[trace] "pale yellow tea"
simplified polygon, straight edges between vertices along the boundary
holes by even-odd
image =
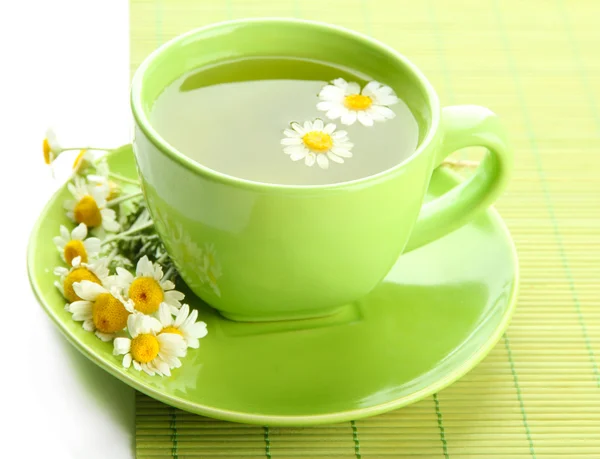
[[[362,73],[321,62],[286,58],[248,58],[225,62],[184,75],[169,85],[157,99],[151,113],[151,123],[164,139],[182,153],[209,168],[227,175],[257,182],[294,185],[316,185],[349,181],[373,175],[396,165],[414,153],[418,142],[418,125],[407,105],[383,82],[377,82]]]

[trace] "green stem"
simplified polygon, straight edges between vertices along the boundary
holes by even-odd
[[[140,192],[137,192],[122,196],[118,198],[108,201],[107,205],[108,207],[112,207],[125,201],[138,197],[142,195],[142,191],[138,191]]]
[[[160,264],[161,263],[168,257],[168,255],[165,251],[156,261],[156,263]]]
[[[116,180],[126,183],[139,186],[140,182],[134,179],[131,179],[118,174],[117,173],[109,172],[108,176]]]
[[[102,241],[101,246],[115,241],[131,235],[144,230],[152,227],[154,223],[150,221],[144,224],[115,235],[107,238]]]
[[[172,265],[167,271],[164,276],[163,278],[166,280],[170,280],[175,271],[174,267]]]

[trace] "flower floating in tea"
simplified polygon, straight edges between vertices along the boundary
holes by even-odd
[[[285,138],[281,139],[281,143],[284,147],[284,153],[288,154],[293,161],[298,161],[303,159],[307,166],[313,166],[316,162],[322,169],[328,169],[330,160],[337,163],[343,163],[345,158],[352,158],[351,150],[353,145],[349,140],[347,132],[341,130],[336,132],[336,125],[332,123],[325,125],[322,120],[317,119],[313,121],[307,121],[302,125],[296,122],[290,124],[291,129],[284,129]]]
[[[396,114],[388,107],[399,102],[392,88],[375,81],[369,82],[362,90],[357,82],[348,82],[341,78],[332,80],[332,84],[325,86],[318,95],[321,100],[317,105],[317,109],[325,112],[328,118],[334,120],[340,118],[341,124],[351,125],[358,121],[365,126],[373,126],[375,121],[382,122],[394,118]]]
[[[64,204],[67,216],[78,225],[70,229],[62,224],[54,242],[66,266],[58,266],[53,271],[60,278],[54,284],[67,301],[65,308],[75,321],[82,322],[82,327],[104,341],[114,340],[114,355],[124,355],[123,364],[127,369],[131,366],[150,375],[171,376],[171,369],[180,367],[188,348],[199,348],[199,340],[208,334],[206,324],[198,320],[198,311],[181,302],[185,295],[174,288],[178,274],[163,245],[153,228],[153,222],[143,199],[139,181],[113,173],[109,169],[106,157],[112,150],[87,147],[81,148],[65,148],[58,144],[54,130],[48,130],[43,146],[44,160],[50,165],[65,151],[79,150],[72,167],[72,178],[67,187],[74,199],[67,200]],[[207,243],[198,260],[207,286],[220,295],[216,279],[222,275],[214,245]],[[104,152],[96,157],[89,151]],[[87,237],[91,229],[96,237]],[[135,275],[131,272],[135,265]]]

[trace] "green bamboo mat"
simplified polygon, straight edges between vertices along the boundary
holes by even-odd
[[[457,0],[453,1],[363,0],[131,0],[131,69],[135,69],[146,55],[165,40],[193,28],[216,21],[251,16],[287,16],[327,21],[367,33],[399,49],[419,66],[432,81],[444,104],[473,103],[488,106],[502,116],[516,151],[516,169],[510,187],[497,206],[511,230],[519,253],[522,279],[517,312],[506,335],[478,367],[443,392],[401,410],[353,423],[311,428],[264,428],[217,421],[178,411],[138,393],[136,431],[138,458],[283,457],[514,458],[600,457],[600,374],[596,354],[600,353],[600,89],[600,61],[598,57],[600,4],[597,0]]]

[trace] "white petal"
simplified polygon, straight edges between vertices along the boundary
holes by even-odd
[[[150,365],[149,367],[149,364],[144,363],[140,365],[142,370],[146,373],[151,376],[154,376],[156,373]]]
[[[60,228],[60,236],[64,241],[65,243],[69,241],[71,238],[71,236],[67,228],[63,225],[61,225]]]
[[[294,145],[299,145],[302,143],[302,139],[299,137],[295,137],[297,138],[283,138],[280,142],[280,144],[285,146]]]
[[[78,267],[81,263],[81,256],[77,256],[72,259],[71,264],[74,267]]]
[[[143,314],[134,313],[129,315],[127,322],[127,327],[130,334],[133,339],[141,333],[141,325],[142,325],[141,321]]]
[[[323,154],[319,154],[318,156],[317,154],[317,162],[320,168],[321,167],[323,169],[328,169],[329,165],[329,162],[327,156]]]
[[[342,124],[348,125],[352,125],[356,120],[357,119],[357,115],[355,111],[351,111],[349,110],[344,114],[342,115],[341,120],[340,120]]]
[[[137,263],[136,272],[137,276],[149,277],[153,277],[153,268],[152,264],[149,259],[145,254]]]
[[[331,135],[336,129],[336,125],[333,123],[328,123],[328,124],[324,126],[323,131],[324,133],[329,134]]]
[[[54,243],[61,252],[63,251],[66,244],[66,243],[62,237],[61,236],[57,236],[53,238],[53,241]]]
[[[175,288],[175,284],[171,281],[170,280],[160,281],[160,285],[164,291],[166,291],[171,290]]]
[[[323,122],[321,119],[316,119],[313,124],[313,129],[316,131],[322,131],[324,127],[324,123]]]
[[[350,82],[347,86],[345,92],[346,95],[359,94],[360,92],[360,86],[358,83],[354,82]]]
[[[365,112],[375,121],[385,121],[386,118],[382,115],[376,110],[373,108],[376,106],[372,106]]]
[[[395,96],[382,96],[384,97],[379,97],[373,100],[375,101],[373,102],[379,105],[383,105],[388,106],[397,104],[399,102],[399,98]]]
[[[395,117],[395,113],[390,109],[387,107],[381,106],[377,105],[379,106],[373,106],[372,109],[377,113],[387,119],[392,119]]]
[[[73,283],[73,288],[75,292],[80,298],[91,301],[96,300],[97,296],[103,293],[107,293],[106,288],[99,284],[86,280],[81,281]]]
[[[188,317],[190,309],[188,304],[184,304],[178,312],[174,323],[175,327],[180,327]],[[196,313],[197,315],[197,311],[194,310]]]
[[[139,371],[141,370],[141,366],[138,361],[133,360],[132,362],[135,369]]]
[[[306,149],[302,149],[301,151],[295,152],[294,153],[290,155],[291,160],[293,161],[297,161],[303,159],[308,154],[308,150]]]
[[[284,153],[289,155],[303,151],[305,151],[305,149],[304,145],[295,145],[293,146],[287,146],[283,149]]]
[[[305,121],[303,125],[303,130],[304,128],[305,132],[309,132],[313,130],[314,130],[313,125],[310,121]]]
[[[299,123],[295,122],[292,122],[290,125],[292,129],[302,136],[306,134],[306,132]]]
[[[334,146],[331,150],[332,153],[343,158],[350,158],[353,156],[351,152],[345,148]]]
[[[111,341],[114,337],[116,335],[112,334],[110,334],[99,332],[101,331],[96,330],[95,335],[100,339],[105,342],[107,342]]]
[[[131,345],[131,340],[128,338],[120,337],[116,337],[113,343],[114,348],[113,351],[113,355],[117,355],[129,353]]]
[[[131,365],[132,361],[132,357],[130,353],[128,353],[123,358],[123,360],[122,364],[124,368],[129,368]]]
[[[72,232],[71,235],[72,239],[77,240],[83,240],[86,238],[87,234],[87,227],[84,223],[80,223]]]
[[[196,349],[199,348],[200,345],[199,340],[198,338],[190,337],[186,337],[187,345],[190,348]]]
[[[344,163],[344,160],[340,157],[336,155],[331,152],[328,152],[327,155],[329,159],[335,162],[340,163]]]
[[[347,88],[348,84],[343,78],[338,78],[332,81],[332,83],[337,87],[344,90]]]
[[[89,332],[94,332],[95,330],[95,326],[92,319],[88,319],[84,321],[82,325],[84,330],[85,330]]]
[[[347,109],[337,106],[339,107],[334,107],[329,110],[326,114],[326,116],[330,119],[334,120],[342,116],[347,110]]]
[[[331,109],[333,105],[332,102],[328,101],[322,101],[317,104],[316,109],[322,111],[327,111]]]
[[[94,255],[99,253],[101,249],[101,243],[100,239],[93,237],[86,239],[83,243],[85,248],[89,255]]]
[[[344,130],[339,130],[331,134],[332,138],[336,140],[342,140],[342,139],[347,137],[348,136],[348,132]]]
[[[305,158],[305,164],[310,167],[311,167],[315,164],[316,160],[316,154],[311,152],[312,153],[308,153]]]
[[[108,211],[112,211],[112,209],[101,209],[102,221],[102,226],[106,231],[113,232],[117,232],[120,228],[120,224],[115,220],[115,216],[105,215]]]
[[[283,133],[288,137],[295,138],[300,138],[300,134],[297,132],[293,130],[289,129],[284,129]]]
[[[186,327],[186,331],[192,336],[195,338],[202,338],[206,336],[208,334],[207,327],[206,323],[201,321],[202,322],[197,322],[188,327]]]
[[[379,82],[375,81],[371,81],[366,85],[365,86],[362,91],[362,94],[370,97],[379,89],[381,85]]]
[[[53,272],[56,275],[61,276],[65,276],[67,275],[69,271],[67,268],[61,267],[56,267]]]
[[[143,320],[143,326],[146,331],[147,332],[151,332],[158,333],[162,330],[163,326],[159,320],[153,317],[145,316]]]
[[[119,267],[116,268],[117,275],[120,281],[125,285],[131,284],[133,282],[134,278],[133,274],[127,270],[123,268]]]
[[[357,114],[358,121],[365,126],[369,127],[374,125],[373,119],[364,111],[359,111]]]
[[[159,305],[158,316],[160,321],[163,325],[164,327],[172,325],[173,321],[169,306],[165,303],[161,303],[160,307]]]

